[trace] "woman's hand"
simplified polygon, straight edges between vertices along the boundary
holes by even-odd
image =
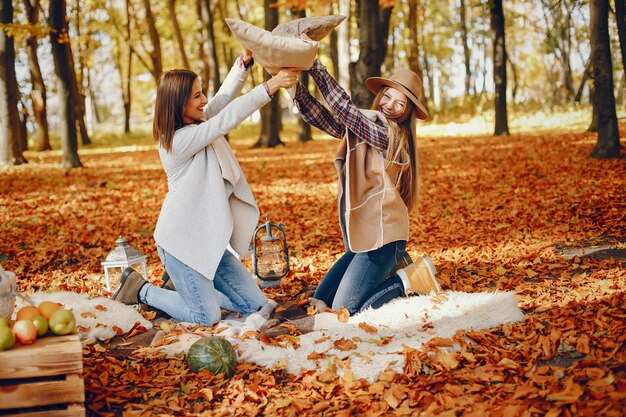
[[[296,68],[283,68],[269,80],[267,81],[267,85],[269,90],[269,94],[272,95],[281,88],[287,88],[292,87],[296,85],[298,81],[298,75],[300,70]]]
[[[251,59],[252,59],[253,55],[252,51],[248,50],[250,49],[245,48],[243,52],[242,58],[245,66],[247,66]]]

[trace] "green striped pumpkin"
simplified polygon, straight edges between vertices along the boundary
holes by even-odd
[[[197,340],[189,349],[186,356],[190,371],[197,372],[202,369],[206,369],[216,375],[224,373],[228,379],[234,375],[238,361],[236,352],[230,342],[226,338],[215,336],[211,336]]]

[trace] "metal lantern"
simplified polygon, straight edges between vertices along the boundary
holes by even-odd
[[[282,277],[286,275],[289,270],[289,262],[286,238],[282,224],[276,224],[269,222],[267,215],[266,222],[255,229],[253,240],[253,271],[255,276],[262,280],[261,286],[265,287],[278,285]]]
[[[122,273],[127,267],[131,267],[135,265],[140,265],[142,274],[147,281],[148,278],[146,256],[141,254],[141,252],[127,244],[127,239],[120,235],[115,242],[117,246],[114,250],[109,253],[105,261],[101,263],[104,269],[106,283],[108,292],[113,292],[117,290],[120,283],[119,279]]]
[[[5,318],[10,319],[15,308],[16,290],[16,278],[15,274],[9,271],[5,271],[0,264],[0,318]]]
[[[17,292],[16,275],[10,271],[5,271],[0,264],[0,318],[10,319],[15,308],[16,297],[18,297],[25,301],[31,305],[36,307],[35,303],[28,297]]]

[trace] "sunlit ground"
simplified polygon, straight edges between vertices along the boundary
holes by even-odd
[[[510,134],[539,133],[552,133],[557,134],[583,132],[590,126],[592,111],[589,105],[582,105],[565,110],[525,113],[519,109],[515,112],[509,112],[508,122]],[[92,145],[80,146],[80,153],[90,154],[95,153],[110,152],[111,148],[117,148],[117,151],[129,151],[153,149],[157,147],[151,137],[151,126],[145,123],[141,125],[131,124],[133,131],[129,134],[121,134],[119,124],[113,125],[99,125],[91,137]],[[422,137],[434,138],[439,137],[455,137],[493,135],[495,115],[493,111],[484,111],[480,115],[469,118],[465,115],[457,118],[463,122],[438,122],[436,114],[432,121],[418,122],[418,134]],[[256,123],[245,122],[240,126],[233,130],[229,136],[230,143],[242,147],[253,146],[258,139],[260,126]],[[283,121],[283,129],[280,135],[282,141],[286,143],[297,141],[297,119],[293,117]],[[314,139],[321,140],[330,138],[314,128],[313,133]],[[53,149],[59,150],[58,140],[52,139]]]
[[[520,113],[510,116],[508,122],[510,134],[523,133],[543,133],[548,132],[559,133],[584,131],[589,127],[591,120],[591,108],[586,107],[564,112],[539,112],[531,114]],[[455,136],[467,136],[493,134],[495,116],[491,111],[475,117],[464,123],[456,123],[452,122],[443,124],[427,123],[419,125],[418,130],[420,135],[428,137]]]

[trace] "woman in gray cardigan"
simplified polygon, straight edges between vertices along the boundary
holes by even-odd
[[[176,291],[157,287],[145,281],[141,275],[131,269],[122,274],[121,284],[113,299],[129,304],[142,302],[161,310],[178,320],[210,326],[221,318],[221,307],[244,314],[253,313],[269,302],[235,254],[242,257],[247,254],[251,237],[258,222],[259,210],[245,177],[225,137],[228,132],[271,100],[271,96],[281,88],[292,87],[297,81],[297,71],[282,70],[268,81],[239,96],[253,62],[251,51],[246,50],[233,66],[220,89],[209,102],[202,92],[200,80],[195,73],[185,70],[175,70],[164,73],[160,80],[156,99],[153,130],[153,136],[159,145],[159,155],[168,180],[168,189],[154,233],[158,253],[166,271],[175,285]]]

